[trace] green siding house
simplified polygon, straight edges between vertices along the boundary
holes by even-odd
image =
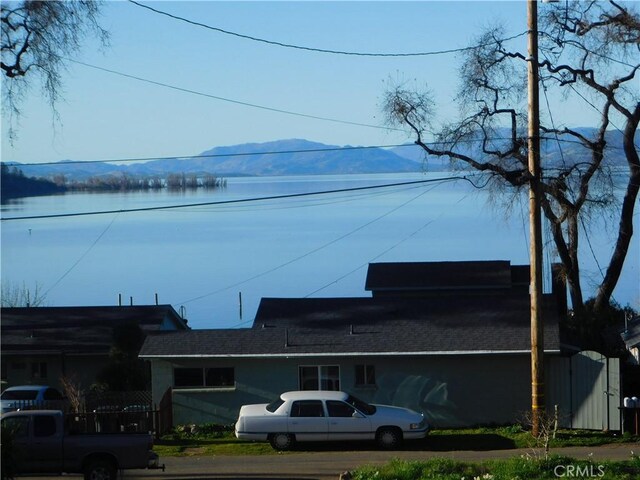
[[[510,423],[521,419],[530,406],[530,313],[527,266],[512,266],[506,261],[458,262],[370,264],[366,287],[373,295],[359,298],[266,298],[262,300],[251,328],[198,330],[152,333],[146,339],[139,355],[151,363],[154,402],[170,394],[173,407],[173,424],[234,423],[241,404],[269,402],[286,390],[327,389],[346,391],[369,402],[405,406],[424,413],[436,427]],[[561,342],[559,324],[566,312],[565,290],[559,282],[554,282],[552,293],[544,295],[544,328],[545,361],[548,366],[561,359],[565,349]],[[547,401],[552,408],[558,388],[550,380]]]

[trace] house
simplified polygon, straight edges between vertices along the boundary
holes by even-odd
[[[174,423],[233,423],[242,404],[270,402],[283,391],[303,389],[342,389],[366,401],[406,406],[425,413],[435,426],[462,426],[480,424],[501,424],[517,421],[530,407],[530,311],[527,266],[511,266],[509,262],[438,262],[401,264],[370,264],[366,286],[373,296],[358,298],[262,298],[252,328],[197,330],[157,333],[146,337],[140,356],[151,363],[154,402],[170,391],[173,404]],[[565,290],[555,281],[553,293],[543,295],[545,369],[558,368],[553,359],[564,365],[565,346],[561,343],[560,322],[566,312]],[[551,406],[570,397],[552,381],[547,387],[547,402]]]
[[[637,317],[627,320],[624,331],[620,334],[632,359],[633,364],[640,365],[640,317],[636,316]]]
[[[9,386],[25,384],[45,384],[60,388],[60,377],[65,376],[74,377],[85,389],[95,382],[96,374],[107,364],[114,337],[114,333],[119,327],[138,326],[145,336],[151,332],[188,330],[187,322],[169,305],[145,306],[40,307],[6,308],[1,309],[1,352],[2,380]]]

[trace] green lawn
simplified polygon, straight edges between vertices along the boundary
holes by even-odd
[[[406,442],[403,447],[404,450],[452,451],[471,450],[497,450],[534,447],[539,446],[530,433],[517,426],[511,427],[466,429],[434,430],[425,440]],[[177,432],[166,436],[155,442],[154,450],[161,456],[230,455],[265,455],[277,453],[266,443],[259,443],[238,441],[231,431],[208,431],[204,428],[202,433],[190,434]],[[550,444],[551,448],[573,446],[596,446],[606,444],[639,441],[638,437],[624,436],[603,432],[576,430],[560,430]],[[377,448],[374,443],[354,442],[337,445],[332,443],[298,444],[297,451],[368,450]]]
[[[395,460],[381,467],[361,467],[353,472],[353,480],[425,480],[429,479],[446,480],[556,480],[560,478],[597,478],[605,480],[637,480],[640,476],[640,457],[634,457],[627,461],[611,462],[594,462],[558,456],[553,456],[547,459],[524,457],[478,463],[456,461],[445,459],[436,459],[418,462],[411,462]]]

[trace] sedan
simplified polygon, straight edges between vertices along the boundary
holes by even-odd
[[[368,404],[344,392],[334,391],[297,391],[284,393],[275,401],[269,404],[246,405],[241,408],[235,427],[236,437],[244,440],[269,441],[275,450],[288,450],[295,442],[314,441],[375,440],[381,448],[390,449],[397,447],[403,440],[424,438],[430,429],[422,413],[399,407]]]

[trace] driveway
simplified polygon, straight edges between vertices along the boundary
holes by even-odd
[[[209,479],[240,480],[338,480],[340,473],[365,464],[384,464],[394,458],[409,460],[423,460],[436,457],[453,459],[463,461],[481,461],[491,459],[511,458],[515,456],[541,454],[530,449],[511,449],[511,450],[434,452],[430,451],[343,451],[293,452],[276,455],[252,456],[216,456],[166,457],[161,459],[166,465],[166,471],[126,471],[124,479],[151,480],[205,480]],[[627,460],[631,458],[631,452],[640,456],[640,443],[608,445],[595,447],[570,447],[552,450],[552,453],[583,459],[590,458],[594,461],[605,460]],[[47,477],[36,477],[40,480]],[[61,477],[50,477],[57,480]]]

